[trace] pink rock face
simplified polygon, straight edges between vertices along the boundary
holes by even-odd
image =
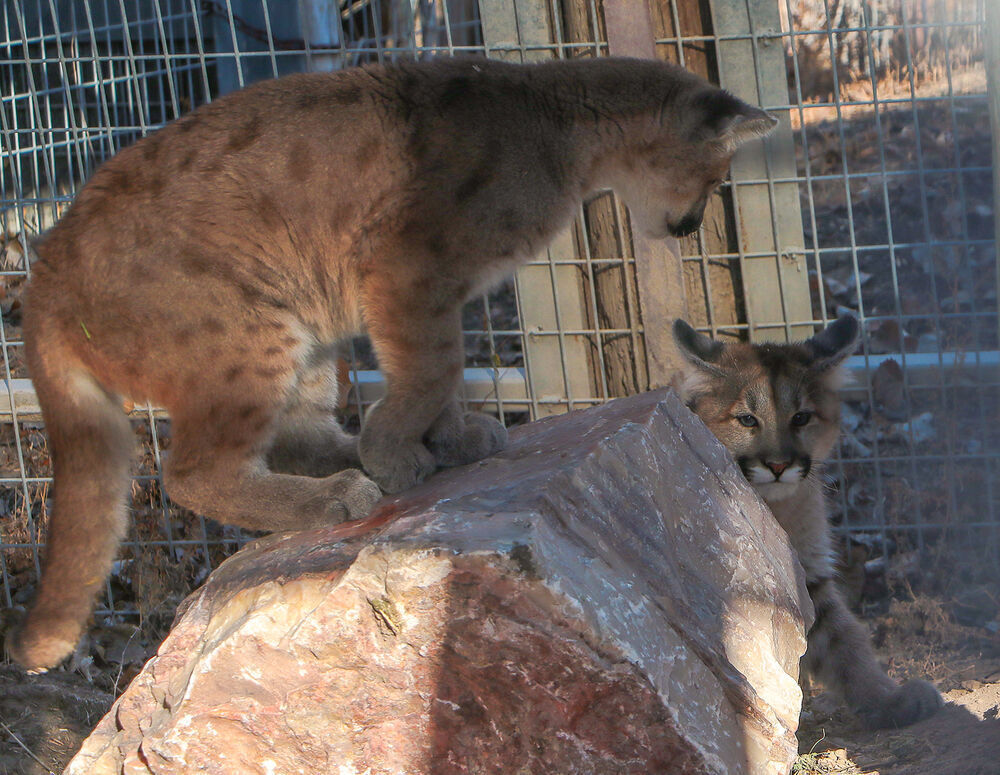
[[[366,522],[261,539],[225,562],[185,604],[162,647],[98,726],[66,771],[70,773],[277,773],[395,774],[506,773],[786,773],[795,757],[795,730],[801,697],[796,683],[798,660],[805,648],[803,610],[810,611],[800,571],[784,535],[715,439],[669,392],[656,392],[518,428],[506,452],[482,463],[442,473],[412,491],[385,502]]]

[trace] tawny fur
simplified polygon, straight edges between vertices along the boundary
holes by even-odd
[[[902,727],[934,713],[943,704],[937,690],[926,681],[915,680],[899,686],[882,670],[870,642],[867,629],[850,611],[835,581],[833,544],[821,475],[822,462],[829,457],[839,434],[841,363],[856,347],[858,324],[853,318],[843,318],[803,344],[720,344],[696,333],[681,320],[674,325],[675,341],[689,364],[676,385],[687,404],[727,448],[785,530],[802,564],[815,613],[803,661],[804,671],[839,693],[849,707],[871,727]]]
[[[585,195],[610,186],[622,193],[638,225],[655,236],[692,231],[740,143],[771,131],[775,119],[680,69],[663,63],[605,59],[520,66],[470,59],[368,67],[331,74],[296,75],[259,84],[200,108],[118,154],[97,171],[68,212],[39,245],[24,321],[26,351],[52,443],[56,498],[45,571],[38,598],[11,650],[21,664],[39,670],[59,662],[75,644],[122,535],[130,437],[118,408],[120,396],[163,406],[173,419],[173,438],[164,476],[168,493],[178,503],[226,523],[267,531],[303,528],[365,516],[382,490],[397,493],[441,466],[472,462],[503,447],[506,432],[492,417],[462,414],[454,395],[464,366],[459,312],[464,301],[531,257],[570,221]],[[337,385],[330,359],[337,342],[364,329],[371,336],[388,392],[369,412],[360,439],[348,437],[333,420]]]

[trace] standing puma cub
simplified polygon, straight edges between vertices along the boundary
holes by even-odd
[[[473,462],[503,447],[504,427],[486,415],[463,415],[455,396],[464,364],[459,310],[464,302],[534,255],[571,220],[585,195],[611,187],[624,197],[638,226],[652,235],[687,234],[699,226],[707,198],[725,176],[733,153],[743,142],[770,132],[774,118],[675,66],[657,62],[613,59],[516,65],[469,59],[367,67],[330,74],[295,75],[255,85],[194,111],[123,151],[100,168],[41,244],[28,291],[24,327],[28,361],[48,430],[54,462],[55,498],[44,579],[23,630],[9,644],[17,661],[36,671],[56,664],[73,649],[123,533],[132,435],[119,396],[166,407],[174,425],[164,484],[175,502],[225,523],[266,530],[301,529],[365,516],[381,493],[403,491],[439,467]],[[334,421],[337,381],[331,362],[335,342],[365,329],[372,339],[388,392],[368,413],[359,441],[347,436]]]
[[[808,635],[803,667],[841,695],[853,711],[873,728],[906,726],[934,713],[943,702],[933,685],[918,679],[899,686],[880,668],[864,625],[852,615],[834,581],[833,545],[818,467],[830,455],[839,433],[841,362],[854,351],[860,329],[854,317],[842,317],[811,339],[797,344],[722,344],[698,333],[681,319],[674,323],[674,338],[688,365],[676,386],[685,401],[730,452],[751,484],[756,488],[788,535],[804,570],[816,617]]]

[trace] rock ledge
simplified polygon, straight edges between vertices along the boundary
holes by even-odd
[[[67,773],[429,773],[719,773],[787,773],[796,754],[795,731],[801,698],[795,679],[805,643],[802,607],[811,614],[800,571],[784,535],[718,443],[670,391],[658,391],[517,428],[506,451],[488,461],[437,475],[420,487],[382,504],[368,521],[322,530],[265,537],[228,559],[184,605],[161,648],[94,731],[67,769]]]

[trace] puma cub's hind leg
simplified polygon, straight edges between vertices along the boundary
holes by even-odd
[[[936,688],[928,682],[920,679],[913,679],[895,688],[877,707],[864,711],[860,714],[869,728],[876,729],[904,727],[929,717],[937,712],[945,702]]]
[[[263,440],[244,437],[245,428],[231,422],[233,414],[219,418],[217,413],[213,424],[208,425],[205,416],[175,417],[172,445],[165,467],[165,486],[170,497],[191,510],[225,523],[255,530],[277,531],[306,529],[366,517],[381,495],[380,489],[359,470],[349,468],[322,478],[273,472],[267,467],[262,450]],[[242,405],[235,413],[266,419],[264,410]]]
[[[260,338],[253,347],[268,356],[254,367],[230,371],[227,379],[197,385],[187,396],[186,405],[173,410],[173,437],[165,468],[166,493],[180,504],[218,521],[255,530],[280,531],[317,527],[365,517],[381,495],[377,486],[356,469],[348,469],[320,478],[271,471],[266,464],[267,451],[278,441],[278,454],[289,454],[293,438],[306,459],[302,465],[312,473],[322,473],[318,456],[329,455],[322,444],[343,442],[343,437],[330,423],[302,438],[288,435],[303,428],[281,428],[287,415],[296,416],[298,425],[306,425],[313,414],[330,406],[323,401],[336,400],[335,386],[309,373],[308,357],[292,344],[268,347],[269,340]]]
[[[331,348],[310,357],[310,363],[301,370],[292,396],[285,405],[276,423],[276,434],[267,455],[267,464],[275,472],[323,478],[347,468],[361,469],[357,437],[344,431],[337,418],[339,387],[337,371],[337,351]]]

